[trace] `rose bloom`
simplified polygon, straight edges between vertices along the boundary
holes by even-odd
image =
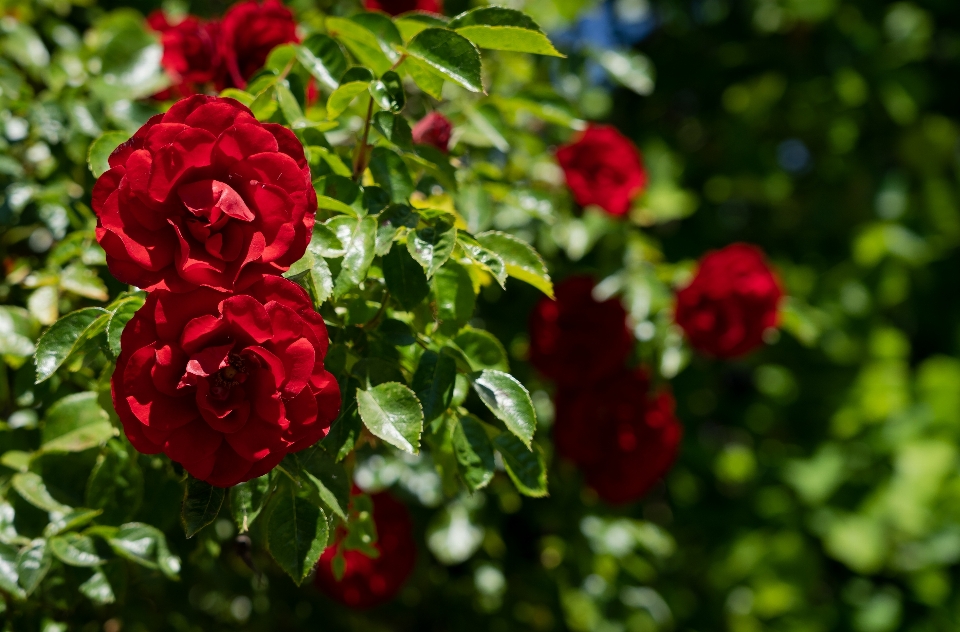
[[[296,23],[292,13],[278,0],[267,0],[261,4],[254,0],[234,4],[225,14],[221,22],[221,53],[224,65],[220,89],[227,87],[245,88],[248,79],[263,66],[270,52],[279,45],[299,41],[296,32]]]
[[[542,297],[530,317],[530,362],[543,374],[561,385],[574,385],[595,382],[621,369],[632,349],[633,337],[626,323],[626,311],[616,298],[600,302],[593,298],[594,281],[586,276],[573,276],[556,285],[556,301]]]
[[[305,449],[325,437],[340,408],[340,391],[336,381],[323,365],[329,342],[323,318],[315,312],[305,292],[297,284],[277,276],[265,276],[240,293],[228,293],[202,288],[181,295],[162,290],[152,292],[122,332],[120,354],[111,384],[114,405],[128,439],[138,451],[148,454],[163,452],[194,476],[215,486],[228,487],[265,474],[278,464],[287,453]]]
[[[619,216],[626,214],[630,208],[632,200],[646,185],[647,179],[640,153],[634,145],[614,127],[608,126],[590,125],[574,143],[560,147],[556,153],[556,157],[565,175],[567,183],[577,203],[582,206],[597,205],[612,215]]]
[[[373,11],[382,11],[392,16],[396,16],[405,13],[416,11],[438,14],[442,14],[442,0],[365,0],[364,4],[366,9]]]
[[[414,143],[419,144],[431,145],[444,152],[447,153],[452,131],[452,124],[443,114],[434,111],[428,114],[415,124],[412,130],[412,135]]]
[[[109,158],[110,169],[99,178],[92,192],[92,206],[98,217],[97,240],[105,251],[109,270],[118,280],[147,290],[160,289],[187,291],[201,285],[225,291],[266,274],[280,274],[303,255],[312,233],[317,201],[301,143],[292,132],[280,125],[259,123],[245,106],[232,99],[196,95],[177,102],[164,114],[154,116],[127,141],[118,147]]]
[[[731,358],[743,355],[762,344],[765,330],[776,327],[779,321],[779,304],[783,294],[779,281],[767,264],[763,252],[750,244],[736,243],[719,250],[708,253],[701,260],[697,271],[691,283],[676,294],[675,320],[683,329],[691,345],[701,352],[720,358]]]
[[[205,22],[194,16],[188,16],[176,24],[171,24],[162,11],[155,11],[147,19],[149,26],[160,34],[163,47],[163,54],[161,64],[172,82],[172,87],[154,96],[159,99],[177,98],[203,92],[211,84],[216,80],[220,63],[219,36],[219,24],[214,22]]]
[[[321,556],[316,568],[315,583],[324,593],[353,608],[367,608],[387,602],[396,595],[412,572],[416,561],[416,546],[414,541],[412,520],[406,507],[385,492],[370,495],[373,506],[373,518],[377,533],[376,548],[379,552],[379,557],[371,558],[358,550],[345,550],[343,554],[345,565],[344,576],[338,581],[333,573],[332,561],[341,545],[340,541],[328,547]],[[338,535],[341,541],[344,534],[341,529]]]
[[[651,393],[648,375],[643,369],[631,371],[624,370],[613,377],[589,388],[560,388],[555,396],[556,416],[553,432],[556,448],[560,456],[573,462],[581,469],[587,483],[606,502],[617,504],[638,500],[668,471],[675,459],[682,435],[682,428],[674,415],[674,399],[668,391]]]

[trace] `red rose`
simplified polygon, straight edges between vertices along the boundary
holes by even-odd
[[[556,398],[556,418],[553,432],[557,453],[579,466],[589,486],[609,503],[626,503],[640,498],[668,471],[676,456],[683,430],[674,414],[674,401],[670,392],[651,393],[649,380],[644,370],[624,371],[590,388],[559,389]]]
[[[343,555],[346,567],[343,576],[338,582],[332,570],[332,562],[337,552],[340,542],[328,547],[321,556],[316,568],[315,583],[323,592],[353,608],[368,608],[388,601],[396,595],[413,570],[416,559],[416,547],[413,535],[412,520],[406,507],[387,493],[378,493],[370,496],[373,504],[373,518],[377,533],[376,547],[380,557],[372,558],[357,550],[344,550]]]
[[[249,0],[234,5],[225,14],[221,23],[221,47],[224,64],[224,75],[220,89],[224,87],[244,88],[248,79],[263,66],[270,52],[279,45],[298,41],[296,33],[296,23],[292,13],[278,0],[267,0],[261,5],[255,0]]]
[[[530,317],[530,361],[541,373],[562,385],[575,385],[594,382],[621,369],[632,349],[633,337],[626,324],[626,312],[617,298],[599,302],[593,298],[594,281],[588,277],[577,276],[568,278],[556,286],[556,300],[541,299]]]
[[[197,95],[177,102],[167,113],[152,118],[109,157],[110,170],[101,175],[92,192],[92,206],[98,217],[97,240],[106,252],[109,270],[119,280],[147,290],[164,289],[180,292],[203,286],[225,291],[266,274],[280,274],[302,256],[311,237],[317,201],[301,143],[292,132],[280,125],[259,123],[245,106],[231,99]]]
[[[582,206],[597,205],[613,215],[618,216],[626,214],[630,207],[632,199],[644,188],[647,178],[640,153],[633,144],[614,127],[592,125],[573,143],[559,148],[556,153],[557,159],[564,172],[567,183],[577,203]]]
[[[676,294],[675,320],[683,329],[691,345],[704,353],[722,358],[730,358],[742,355],[763,344],[763,332],[778,325],[778,307],[783,294],[778,280],[767,264],[761,250],[749,244],[736,243],[717,251],[710,252],[701,259],[697,272],[690,284]]]
[[[396,16],[405,13],[416,11],[438,14],[442,14],[442,0],[365,0],[364,4],[366,9],[373,11],[382,11],[392,16]]]
[[[176,24],[171,24],[162,11],[155,11],[147,19],[149,25],[161,34],[163,49],[162,65],[172,82],[172,87],[154,96],[161,99],[177,98],[203,92],[206,86],[212,83],[216,78],[220,64],[219,37],[219,25],[214,22],[206,23],[193,16],[188,16]]]
[[[443,114],[434,111],[428,114],[414,125],[412,130],[413,143],[431,145],[444,152],[447,152],[452,130],[452,124]]]
[[[152,291],[122,333],[120,354],[112,381],[113,402],[127,437],[138,451],[148,454],[163,452],[196,478],[226,488],[269,472],[288,453],[305,449],[325,437],[340,408],[339,386],[323,364],[329,341],[324,323],[299,285],[277,276],[265,276],[242,292],[228,293],[202,288],[181,295],[162,290]]]

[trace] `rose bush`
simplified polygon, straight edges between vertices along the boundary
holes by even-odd
[[[691,345],[698,350],[719,358],[731,358],[743,355],[763,344],[764,332],[777,326],[779,321],[779,305],[783,295],[780,283],[766,262],[762,250],[749,244],[737,243],[705,255],[700,261],[692,281],[676,294],[675,320],[682,328]]]
[[[291,12],[278,0],[267,0],[261,3],[256,0],[250,0],[233,5],[225,14],[221,22],[221,53],[223,61],[223,76],[217,89],[228,87],[244,88],[248,79],[263,66],[271,50],[282,44],[298,41],[296,30],[296,23]]]
[[[109,269],[117,279],[147,290],[164,289],[182,293],[201,285],[222,291],[246,284],[265,274],[279,274],[304,254],[314,222],[317,200],[301,144],[291,131],[278,124],[257,122],[248,108],[231,99],[197,95],[177,102],[167,113],[155,116],[113,152],[109,159],[110,169],[99,178],[92,193],[92,206],[98,217],[97,240],[105,250]]]
[[[614,127],[599,125],[591,125],[572,142],[559,148],[556,152],[556,157],[564,173],[566,181],[575,200],[581,206],[596,205],[612,215],[621,216],[628,212],[632,201],[645,187],[647,180],[640,153],[633,144]]]
[[[588,276],[573,276],[556,285],[556,300],[540,299],[530,316],[530,362],[544,375],[564,386],[588,384],[602,380],[621,369],[632,349],[633,337],[626,323],[627,314],[619,300],[614,298],[599,302],[593,297],[594,281]]]
[[[154,96],[160,99],[178,98],[204,92],[215,82],[219,82],[221,72],[220,25],[216,22],[206,22],[194,16],[187,16],[178,22],[172,24],[164,12],[156,11],[149,16],[147,21],[151,28],[160,33],[163,50],[162,65],[172,83],[172,87]]]
[[[397,594],[414,569],[417,556],[417,548],[413,533],[413,524],[407,507],[385,492],[369,495],[372,506],[372,517],[377,535],[375,547],[377,555],[372,556],[358,549],[347,549],[344,540],[345,533],[341,532],[334,543],[325,549],[316,567],[315,585],[330,596],[353,608],[368,608],[387,602]],[[343,567],[342,576],[338,578],[334,570],[335,558],[342,555]]]
[[[301,287],[280,277],[264,276],[240,293],[227,293],[204,288],[181,294],[160,290],[151,293],[124,330],[112,388],[113,402],[128,439],[138,451],[148,454],[163,452],[196,478],[226,488],[269,472],[286,454],[308,448],[325,436],[340,407],[340,390],[334,377],[323,367],[329,343],[326,327]]]
[[[556,417],[553,435],[558,455],[576,464],[583,473],[586,482],[605,501],[616,504],[627,503],[641,498],[670,468],[680,447],[682,428],[674,414],[675,404],[672,394],[663,386],[659,391],[652,391],[648,372],[644,368],[630,371],[625,370],[588,388],[558,388],[555,401]]]

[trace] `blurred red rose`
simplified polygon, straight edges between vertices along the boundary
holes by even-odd
[[[317,587],[330,596],[353,608],[367,608],[387,602],[395,596],[412,572],[416,562],[416,547],[413,535],[412,520],[406,507],[388,494],[384,492],[370,495],[373,506],[373,518],[377,533],[376,548],[379,552],[379,557],[371,558],[358,550],[343,550],[345,569],[343,577],[338,581],[333,573],[332,562],[342,542],[329,546],[321,556],[316,569],[315,580]]]
[[[674,414],[674,399],[667,390],[651,394],[649,380],[645,370],[639,369],[631,371],[624,370],[609,379],[588,388],[559,388],[556,397],[556,417],[553,431],[557,453],[576,464],[583,473],[587,484],[608,502],[618,504],[639,499],[669,470],[676,456],[683,430]]]
[[[413,143],[431,145],[444,152],[448,152],[448,147],[452,131],[452,123],[441,113],[435,111],[429,113],[414,125],[412,129]]]
[[[537,304],[530,318],[530,362],[543,374],[561,385],[590,384],[620,370],[632,350],[633,337],[626,323],[626,312],[617,298],[599,302],[593,298],[594,281],[589,277],[575,276],[566,279],[556,286],[556,301],[544,298]]]
[[[266,276],[240,293],[225,293],[203,287],[182,295],[160,290],[151,293],[123,331],[120,354],[112,380],[113,402],[127,437],[136,449],[145,454],[164,453],[196,478],[226,488],[269,472],[286,454],[308,448],[326,435],[340,408],[340,390],[334,377],[323,368],[329,341],[323,318],[315,312],[305,292],[296,284],[278,276]]]
[[[763,331],[777,326],[779,321],[779,304],[783,294],[779,281],[767,264],[763,252],[750,244],[736,243],[719,250],[708,253],[701,259],[697,272],[689,285],[678,292],[676,297],[675,320],[683,329],[691,345],[699,351],[721,358],[732,358],[742,355],[763,344]]]
[[[148,17],[147,21],[151,28],[160,33],[163,52],[161,63],[172,83],[171,87],[154,96],[163,100],[182,97],[204,92],[207,87],[215,81],[220,65],[219,24],[215,22],[205,22],[194,16],[188,16],[176,24],[171,24],[163,11],[155,11]]]
[[[364,4],[366,9],[371,10],[379,10],[394,16],[409,12],[416,11],[438,14],[442,14],[442,0],[365,0]]]
[[[317,201],[301,143],[292,132],[279,124],[260,124],[245,106],[232,99],[196,95],[177,102],[165,113],[152,118],[109,157],[110,169],[99,178],[92,192],[92,206],[98,217],[97,240],[106,252],[109,270],[119,280],[147,290],[162,289],[185,292],[201,285],[225,291],[266,274],[280,274],[303,255],[312,233]]]
[[[596,205],[613,215],[618,216],[626,214],[630,208],[632,199],[644,188],[647,180],[640,153],[630,140],[621,134],[615,127],[592,125],[572,144],[560,147],[555,154],[564,172],[567,183],[577,203],[582,206]]]
[[[267,0],[261,4],[254,0],[234,4],[225,14],[221,22],[221,54],[223,59],[224,71],[218,89],[229,87],[244,88],[248,79],[263,66],[270,52],[279,45],[297,41],[295,16],[278,0]]]

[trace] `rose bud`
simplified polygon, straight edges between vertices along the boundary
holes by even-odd
[[[120,353],[112,380],[113,403],[130,443],[140,452],[150,454],[162,452],[185,468],[193,477],[219,487],[228,487],[267,473],[289,453],[305,449],[325,437],[340,408],[339,384],[323,366],[329,342],[323,318],[315,312],[305,292],[297,284],[277,276],[266,276],[239,293],[228,293],[202,288],[181,295],[162,290],[153,291],[123,330]]]
[[[414,143],[419,144],[431,145],[444,152],[447,152],[452,130],[452,124],[444,115],[435,111],[429,113],[414,125],[412,129],[412,135]]]
[[[296,25],[293,15],[279,0],[267,0],[261,4],[254,0],[234,4],[225,14],[221,22],[221,52],[224,62],[224,75],[221,80],[220,90],[226,87],[244,88],[248,79],[263,66],[270,52],[279,45],[292,42],[297,42]]]
[[[651,394],[648,376],[644,370],[624,371],[609,379],[588,388],[563,388],[558,390],[555,403],[556,417],[553,431],[556,449],[560,456],[575,463],[583,473],[587,483],[601,498],[610,503],[618,504],[638,500],[669,470],[676,456],[683,430],[674,414],[674,399],[667,390]]]
[[[634,197],[640,193],[646,185],[647,179],[640,153],[633,144],[614,127],[591,125],[576,141],[557,150],[556,157],[565,175],[567,183],[577,203],[582,206],[595,205],[616,216],[627,214]]]
[[[562,385],[575,385],[594,382],[620,370],[632,350],[633,337],[626,323],[626,312],[618,299],[610,299],[600,302],[593,298],[594,281],[589,277],[575,276],[566,279],[556,286],[556,301],[542,298],[532,313],[529,324],[530,338],[530,362],[544,375]]]
[[[154,96],[159,99],[178,98],[204,92],[216,79],[220,63],[219,36],[219,24],[212,22],[205,22],[194,16],[188,16],[176,24],[171,24],[163,12],[156,11],[148,17],[147,21],[151,28],[160,33],[163,50],[161,64],[172,83],[170,88]]]
[[[98,217],[97,240],[106,252],[107,266],[117,279],[146,290],[163,289],[180,292],[203,286],[225,291],[268,274],[280,274],[303,255],[312,233],[317,201],[301,143],[291,131],[278,124],[259,123],[245,106],[232,99],[196,95],[177,102],[165,113],[153,117],[109,157],[110,169],[99,178],[92,192],[92,206]]]
[[[442,0],[365,0],[364,5],[367,10],[374,11],[382,11],[392,16],[396,16],[401,14],[415,11],[438,14],[442,14]]]
[[[676,294],[675,321],[683,329],[690,344],[699,351],[720,358],[732,358],[740,356],[763,344],[763,335],[766,330],[777,327],[779,320],[779,304],[783,295],[779,281],[767,264],[763,252],[750,244],[736,243],[706,254],[699,263],[698,269],[691,283]]]
[[[387,602],[395,596],[413,571],[416,560],[416,546],[413,536],[412,520],[406,507],[385,492],[370,495],[373,507],[372,513],[377,535],[375,547],[379,553],[379,557],[371,558],[359,550],[346,550],[342,552],[345,568],[342,578],[338,581],[333,571],[333,560],[342,544],[344,535],[342,528],[338,530],[337,541],[323,552],[316,567],[315,585],[325,593],[352,608],[367,608]]]

